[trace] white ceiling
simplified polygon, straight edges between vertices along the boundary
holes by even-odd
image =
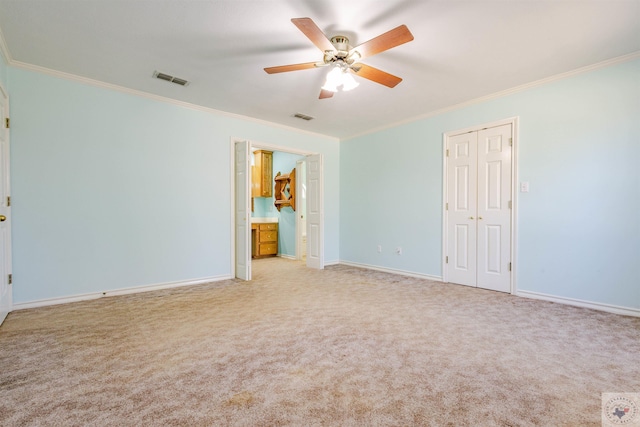
[[[208,0],[0,0],[0,25],[12,65],[30,64],[186,102],[340,138],[345,138],[445,109],[454,105],[610,59],[640,51],[640,0],[421,0]],[[361,86],[350,92],[337,93],[332,99],[317,99],[327,68],[321,68],[269,75],[262,68],[321,60],[322,54],[289,20],[296,17],[311,17],[328,37],[338,34],[347,35],[354,46],[404,23],[408,26],[416,40],[362,61],[404,79],[394,90],[358,77]],[[189,80],[190,84],[184,87],[151,78],[155,70]],[[299,112],[316,118],[309,122],[291,117]]]

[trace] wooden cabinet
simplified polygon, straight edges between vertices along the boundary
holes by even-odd
[[[252,197],[272,197],[273,192],[272,188],[273,170],[272,162],[273,162],[273,151],[258,150],[254,152],[254,164],[252,167],[252,175],[251,179],[252,185]]]
[[[278,251],[278,223],[263,223],[255,224],[252,224],[252,256],[255,258],[270,256],[276,256]]]
[[[290,206],[295,212],[295,168],[293,168],[290,174],[282,175],[278,172],[275,178],[274,195],[275,199],[274,204],[279,212],[282,207]]]

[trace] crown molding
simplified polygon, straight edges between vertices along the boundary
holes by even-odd
[[[334,137],[327,135],[296,128],[269,121],[215,109],[158,95],[143,91],[105,82],[60,71],[11,59],[7,62],[9,66],[52,76],[58,78],[69,80],[96,87],[117,91],[123,93],[156,101],[175,105],[180,107],[241,120],[252,122],[258,124],[316,137],[327,138],[339,142],[339,138]]]
[[[7,65],[10,65],[13,61],[10,51],[7,45],[1,27],[0,29],[0,53],[2,56],[4,60]]]
[[[371,129],[365,132],[355,134],[339,140],[344,143],[349,140],[368,135],[414,122],[464,108],[470,106],[504,97],[527,90],[571,77],[588,72],[631,61],[636,59],[640,59],[640,51],[636,51],[629,54],[607,60],[566,72],[541,79],[512,88],[443,108],[387,125]]]

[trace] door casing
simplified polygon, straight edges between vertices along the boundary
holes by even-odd
[[[230,173],[231,185],[231,222],[230,226],[231,234],[230,238],[231,244],[231,256],[230,269],[232,278],[237,276],[236,267],[236,238],[235,215],[235,199],[236,195],[235,184],[235,143],[247,140],[242,138],[236,138],[232,137],[230,141],[230,147],[231,155],[230,161],[231,169]],[[282,152],[293,154],[297,154],[305,157],[318,154],[313,152],[306,151],[275,145],[256,142],[249,140],[249,152],[259,149]],[[324,254],[324,218],[321,218],[322,224],[321,248],[322,256]],[[324,194],[320,193],[321,212],[324,213]],[[324,255],[322,257],[320,268],[324,268]],[[296,216],[296,227],[298,227],[298,216]],[[307,238],[307,246],[310,244]],[[249,263],[251,263],[251,257],[249,257]],[[250,184],[248,191],[251,191]],[[306,162],[306,158],[301,160]],[[321,172],[323,177],[324,171]],[[321,158],[323,157],[320,153]]]
[[[447,233],[448,225],[448,218],[446,206],[448,198],[448,165],[446,151],[450,137],[463,133],[478,131],[488,128],[495,127],[511,123],[513,135],[512,134],[513,141],[511,157],[512,172],[511,173],[511,198],[512,206],[510,214],[511,228],[510,242],[511,262],[510,280],[511,284],[510,294],[516,294],[517,290],[517,267],[518,263],[517,254],[517,220],[518,198],[517,186],[518,178],[518,164],[517,160],[519,127],[518,128],[519,117],[512,117],[505,119],[447,132],[443,134],[442,151],[442,159],[443,171],[442,180],[443,184],[442,213],[442,257],[441,264],[443,281],[448,283],[448,271],[446,259],[448,251]]]

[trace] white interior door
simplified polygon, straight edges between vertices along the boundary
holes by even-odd
[[[11,269],[11,218],[9,174],[9,131],[8,118],[9,106],[7,94],[0,85],[0,195],[0,325],[12,309]]]
[[[307,219],[307,258],[306,265],[311,268],[324,269],[324,233],[323,229],[324,223],[323,202],[323,178],[322,155],[317,154],[315,155],[310,155],[306,157]]]
[[[448,281],[469,286],[476,286],[476,272],[477,260],[476,256],[477,220],[477,192],[476,188],[477,164],[477,132],[472,132],[451,137],[449,141],[448,174],[448,227],[447,231],[449,240],[448,271]]]
[[[448,139],[447,176],[447,278],[449,282],[505,292],[511,292],[510,260],[511,256],[511,215],[510,208],[512,161],[512,124],[503,125],[453,136]]]
[[[511,194],[511,124],[482,130],[478,132],[478,216],[477,287],[505,292],[510,292],[510,276],[509,269],[511,248],[510,247],[511,232],[509,203]]]
[[[235,277],[245,280],[251,280],[251,233],[250,210],[250,145],[249,141],[235,141],[234,148],[234,171],[235,177],[234,181],[235,189],[234,213],[235,245]]]

